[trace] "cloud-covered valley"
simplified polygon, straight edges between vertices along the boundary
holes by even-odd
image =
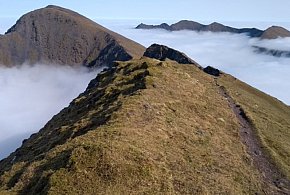
[[[179,31],[171,32],[164,30],[138,30],[133,28],[138,24],[130,21],[125,25],[120,25],[116,23],[102,23],[107,27],[142,44],[147,47],[154,43],[164,44],[179,50],[186,54],[204,67],[210,65],[218,68],[225,72],[230,74],[251,85],[277,98],[290,106],[290,58],[280,57],[274,57],[269,55],[256,53],[254,48],[251,46],[257,46],[290,51],[290,38],[284,38],[272,40],[260,40],[256,38],[249,38],[248,36],[241,34],[220,33],[202,32],[201,33],[190,31]]]
[[[4,157],[21,145],[21,141],[25,138],[29,138],[30,134],[36,132],[43,127],[52,116],[56,114],[62,109],[69,104],[71,100],[77,97],[80,93],[84,91],[90,80],[96,76],[97,71],[90,71],[84,68],[73,68],[68,66],[46,65],[38,65],[30,66],[25,65],[11,68],[0,67],[0,135],[0,159]]]
[[[237,35],[226,33],[212,33],[206,32],[200,33],[188,31],[169,32],[164,30],[137,30],[133,28],[140,22],[132,21],[103,21],[101,24],[147,47],[154,43],[163,44],[174,48],[183,52],[203,66],[211,65],[231,74],[257,88],[277,98],[290,105],[290,58],[280,57],[280,58],[262,54],[255,53],[253,46],[267,47],[273,49],[290,50],[290,39],[281,39],[262,41],[258,39],[251,39],[244,35]],[[84,68],[73,68],[66,66],[42,65],[28,66],[27,65],[10,68],[0,67],[0,159],[6,156],[20,146],[23,139],[29,137],[31,133],[37,132],[45,125],[52,116],[68,105],[70,101],[84,91],[90,80],[95,77],[98,71],[90,72]],[[4,32],[3,27],[0,31]]]

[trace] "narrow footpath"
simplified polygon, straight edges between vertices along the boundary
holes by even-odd
[[[290,195],[290,181],[286,177],[286,176],[281,173],[277,167],[267,155],[263,149],[263,147],[255,133],[255,130],[250,121],[241,107],[235,103],[231,96],[227,93],[225,88],[217,83],[216,79],[216,84],[219,88],[221,95],[226,98],[228,102],[231,109],[232,109],[240,123],[241,126],[240,131],[240,135],[243,143],[246,145],[248,153],[249,153],[253,160],[254,165],[262,175],[266,187],[264,190],[264,194],[279,194]],[[270,186],[276,186],[271,188]]]

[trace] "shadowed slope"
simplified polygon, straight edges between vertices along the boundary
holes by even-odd
[[[91,66],[110,65],[115,60],[128,60],[133,58],[142,56],[144,51],[144,47],[128,39],[109,30],[82,16],[75,12],[56,6],[48,6],[48,7],[33,11],[21,17],[14,26],[9,29],[6,34],[0,36],[0,64],[7,65],[16,65],[24,63],[33,64],[39,62],[48,63]]]

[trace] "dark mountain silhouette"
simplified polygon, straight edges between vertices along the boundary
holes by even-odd
[[[196,31],[198,32],[202,31],[215,32],[222,32],[237,33],[239,34],[244,33],[251,37],[259,37],[263,39],[274,39],[280,37],[290,37],[290,32],[286,29],[282,27],[274,26],[273,26],[269,28],[264,31],[256,28],[242,28],[240,29],[231,27],[215,22],[208,25],[201,24],[197,22],[186,20],[182,20],[172,25],[169,25],[165,23],[164,23],[160,25],[147,25],[142,23],[135,28],[138,29],[163,29],[171,31],[188,30]]]
[[[5,34],[0,36],[0,64],[9,66],[14,65],[18,65],[24,63],[33,64],[38,62],[49,63],[73,65],[98,66],[103,65],[110,65],[115,60],[128,60],[133,58],[142,56],[145,49],[141,45],[130,40],[101,26],[77,13],[67,9],[55,6],[48,6],[45,8],[39,9],[26,14],[19,19],[14,26],[9,29]]]

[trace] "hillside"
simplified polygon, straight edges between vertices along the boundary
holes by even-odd
[[[265,94],[246,84],[229,75],[223,75],[217,79],[217,83],[225,88],[226,90],[233,99],[238,106],[242,108],[245,115],[248,119],[253,127],[255,133],[258,137],[258,139],[261,144],[261,146],[272,159],[274,164],[278,165],[279,169],[290,178],[290,131],[290,107],[284,104],[278,100],[270,96]]]
[[[145,49],[143,46],[109,30],[84,17],[77,13],[67,9],[55,6],[48,6],[45,8],[39,9],[26,14],[19,19],[14,26],[9,29],[4,35],[0,35],[0,64],[10,66],[26,63],[30,64],[41,63],[91,66],[110,65],[115,60],[123,61],[141,57]]]
[[[218,77],[214,77],[202,71],[197,63],[181,64],[167,58],[183,55],[172,49],[165,57],[161,54],[162,61],[146,57],[141,59],[115,63],[113,67],[102,72],[89,85],[85,92],[81,94],[66,108],[52,118],[40,131],[24,141],[22,146],[8,157],[0,162],[0,194],[147,194],[271,194],[288,193],[288,180],[278,171],[273,177],[264,174],[257,164],[248,144],[242,142],[243,129],[239,115],[244,116],[251,125],[248,129],[255,127],[255,131],[265,147],[257,156],[271,155],[275,161],[285,174],[290,175],[289,165],[289,121],[290,111],[289,107],[228,75],[223,73]],[[245,112],[236,114],[231,106],[240,105]],[[165,46],[153,45],[151,51],[164,51]],[[230,103],[231,97],[235,103]]]

